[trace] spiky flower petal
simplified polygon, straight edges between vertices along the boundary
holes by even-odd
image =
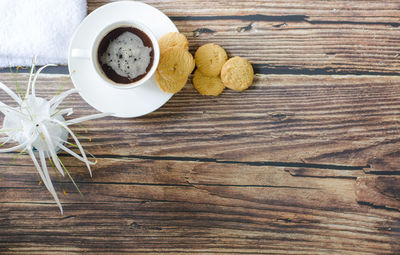
[[[18,144],[12,147],[0,149],[0,152],[26,151],[29,154],[43,182],[59,207],[62,215],[63,210],[60,202],[51,180],[47,167],[46,156],[63,177],[66,170],[69,177],[71,176],[56,154],[61,150],[67,153],[86,164],[90,174],[92,177],[91,165],[95,165],[97,161],[91,162],[88,158],[81,144],[76,136],[68,126],[85,121],[99,118],[111,115],[107,113],[96,114],[65,121],[64,115],[70,116],[73,112],[73,108],[57,109],[64,99],[70,95],[78,92],[75,88],[57,95],[52,99],[48,101],[42,97],[37,97],[35,91],[37,78],[41,71],[48,66],[52,65],[43,66],[34,74],[34,58],[25,96],[22,98],[16,94],[4,84],[0,82],[0,89],[10,96],[18,105],[17,107],[12,107],[0,102],[0,112],[5,115],[2,128],[0,133],[6,137],[0,137],[0,142],[4,145],[12,142]],[[65,145],[70,144],[67,140],[69,135],[72,137],[81,155],[67,148]],[[75,184],[71,177],[72,182]]]

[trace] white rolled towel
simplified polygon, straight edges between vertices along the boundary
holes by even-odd
[[[36,64],[41,65],[52,63],[55,64],[66,64],[69,44],[75,30],[87,13],[87,5],[86,0],[0,0],[0,67],[30,66],[32,61],[33,56],[37,56]]]

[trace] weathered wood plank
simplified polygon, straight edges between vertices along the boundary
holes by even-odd
[[[266,1],[262,0],[250,1],[235,0],[228,2],[221,0],[207,0],[199,2],[198,0],[184,0],[166,1],[144,0],[140,1],[151,5],[164,11],[171,16],[219,16],[242,15],[251,15],[256,13],[277,16],[306,15],[308,19],[312,21],[321,20],[327,20],[339,22],[344,22],[354,20],[360,22],[368,22],[372,23],[387,22],[393,23],[393,27],[397,27],[398,17],[396,17],[399,11],[399,1],[393,0],[384,2],[380,1],[337,0],[329,1],[320,0],[310,2],[305,0],[291,1],[278,0]],[[99,7],[106,4],[117,0],[88,0],[88,11],[90,12]],[[301,18],[294,17],[292,20],[300,20]]]
[[[178,161],[127,159],[110,159],[102,158],[94,170],[94,177],[90,178],[89,174],[84,166],[70,157],[61,157],[75,178],[85,196],[84,202],[93,201],[99,202],[120,201],[127,201],[144,196],[153,196],[150,200],[162,200],[170,192],[176,188],[187,191],[182,194],[172,194],[175,200],[191,201],[190,196],[202,196],[206,197],[212,195],[213,191],[223,192],[226,196],[230,197],[229,192],[236,193],[247,201],[254,201],[268,199],[270,204],[281,204],[286,203],[309,208],[314,207],[345,208],[353,206],[359,209],[355,202],[354,185],[354,180],[301,178],[291,177],[283,168],[275,167],[261,167],[219,163],[187,162]],[[11,168],[4,174],[0,192],[0,202],[9,202],[39,201],[51,196],[45,192],[43,197],[26,191],[44,190],[43,186],[38,185],[39,180],[34,168],[31,164],[28,156],[22,156],[20,160],[25,163]],[[67,194],[74,194],[66,197],[65,202],[79,202],[82,200],[73,186],[68,185]],[[324,200],[315,206],[314,201],[319,199],[323,193]],[[12,158],[1,160],[5,166]],[[53,174],[53,179],[56,184],[58,180]],[[129,189],[135,194],[133,198]],[[150,190],[160,191],[155,193]],[[341,189],[337,190],[340,185]]]
[[[359,177],[357,180],[356,194],[358,202],[365,203],[380,207],[392,208],[395,209],[400,210],[400,176],[366,176],[364,177]]]
[[[213,1],[185,1],[143,1],[158,8],[172,18],[177,26],[189,38],[192,53],[202,44],[212,42],[220,44],[232,55],[240,55],[248,58],[253,62],[258,73],[295,74],[399,74],[400,62],[400,23],[398,19],[400,12],[399,1],[316,1],[310,2],[305,0],[299,1]],[[88,1],[89,11],[112,1]]]
[[[336,214],[331,214],[313,210],[269,206],[265,209],[239,206],[222,206],[199,202],[180,203],[164,201],[144,201],[142,202],[122,203],[68,204],[63,207],[72,214],[63,218],[57,216],[52,206],[44,204],[4,204],[0,209],[1,215],[7,215],[7,220],[2,221],[3,232],[0,236],[0,242],[7,242],[7,251],[22,251],[30,247],[34,251],[50,245],[49,250],[61,251],[72,246],[72,251],[111,252],[155,252],[216,253],[220,252],[231,253],[253,253],[310,254],[329,254],[333,253],[350,254],[377,254],[381,253],[396,254],[397,237],[398,219],[389,218],[377,221],[373,213],[363,215],[344,212],[342,218],[335,218]],[[389,225],[394,229],[388,229]]]
[[[294,177],[279,167],[244,166],[235,164],[133,159],[100,159],[92,179],[82,165],[68,157],[62,157],[84,194],[81,198],[70,183],[64,183],[67,195],[60,194],[66,215],[61,215],[43,185],[37,186],[38,178],[26,155],[21,158],[20,165],[9,169],[4,175],[0,190],[0,246],[6,247],[3,251],[24,253],[29,247],[34,251],[53,245],[46,250],[61,253],[69,246],[76,252],[143,252],[232,253],[260,253],[323,254],[337,253],[360,254],[395,253],[399,250],[399,237],[400,212],[377,209],[356,203],[355,180],[350,179]],[[2,158],[2,165],[12,158]],[[293,250],[293,243],[300,247]]]
[[[81,137],[83,145],[95,155],[146,156],[158,158],[163,157],[178,157],[198,159],[255,162],[262,164],[272,164],[276,162],[296,162],[369,167],[375,171],[395,171],[399,170],[398,158],[400,138],[399,126],[400,98],[400,76],[381,77],[377,76],[304,76],[282,75],[257,75],[254,87],[244,93],[237,93],[227,90],[219,97],[213,98],[200,96],[189,83],[182,92],[174,96],[167,104],[157,111],[144,117],[133,119],[124,119],[108,118],[88,122],[84,128],[77,126],[73,128]],[[39,80],[38,93],[48,97],[57,92],[61,83],[68,83],[66,89],[72,86],[67,77],[47,75]],[[73,104],[77,116],[96,112],[77,96],[73,96],[66,101],[67,106]],[[2,79],[7,85],[13,86],[14,75],[3,74]],[[12,104],[9,98],[1,93],[0,100]],[[27,80],[27,75],[20,75],[21,82]]]
[[[312,168],[308,168],[303,167],[299,168],[289,168],[285,170],[293,176],[304,177],[332,178],[336,178],[355,179],[359,177],[364,175],[364,171],[360,169],[330,169]]]

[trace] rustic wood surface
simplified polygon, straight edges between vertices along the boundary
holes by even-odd
[[[213,42],[222,45],[230,54],[246,57],[252,62],[257,73],[254,86],[242,93],[227,90],[219,97],[205,97],[198,94],[190,83],[159,110],[146,116],[134,119],[103,118],[73,128],[86,148],[99,159],[91,179],[83,164],[66,155],[61,156],[83,193],[82,198],[66,178],[61,184],[54,178],[65,211],[62,216],[45,187],[39,184],[39,178],[28,156],[22,155],[9,167],[16,153],[0,154],[1,173],[0,192],[0,254],[57,254],[144,253],[233,254],[400,254],[400,1],[305,1],[262,0],[256,1],[194,0],[152,1],[145,1],[166,13],[189,39],[191,53],[202,43]],[[67,75],[48,74],[39,78],[37,94],[50,98],[65,83],[65,90],[73,86]],[[76,115],[95,113],[78,95],[66,99],[65,105],[74,105]],[[1,72],[0,80],[15,89],[15,74]],[[111,1],[88,0],[89,12]],[[17,79],[23,84],[28,80],[28,74],[19,74]],[[0,101],[13,104],[5,94],[0,92]]]

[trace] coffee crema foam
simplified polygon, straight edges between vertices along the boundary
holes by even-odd
[[[143,42],[140,37],[130,32],[125,32],[110,42],[108,47],[106,51],[102,54],[101,59],[102,64],[105,64],[112,68],[115,72],[117,74],[123,77],[127,77],[130,79],[134,79],[137,77],[146,73],[146,70],[149,65],[151,61],[151,54],[152,48],[144,46]]]

